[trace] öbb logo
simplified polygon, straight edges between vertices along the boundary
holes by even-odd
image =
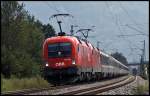
[[[64,64],[64,62],[60,62],[56,63],[56,66],[63,66]]]

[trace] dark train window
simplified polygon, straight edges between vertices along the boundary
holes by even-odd
[[[60,47],[59,45],[60,51],[71,51],[71,43],[60,43]]]
[[[78,40],[80,43],[81,45],[82,43],[80,39],[79,38]]]
[[[85,42],[88,47],[89,47],[88,43],[86,42]]]
[[[94,50],[94,46],[92,44],[92,46]]]
[[[50,52],[54,51],[58,51],[58,43],[54,44],[52,44],[48,45],[48,51]]]
[[[63,57],[67,57],[71,56],[71,43],[65,43],[67,42],[63,43],[59,43],[49,44],[48,47],[48,57],[50,58]]]
[[[77,52],[79,52],[79,43],[77,47]]]
[[[76,39],[78,40],[80,44],[82,44],[81,40],[78,38]]]

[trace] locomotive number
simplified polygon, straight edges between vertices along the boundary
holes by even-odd
[[[57,65],[55,66],[63,66],[64,64],[64,62],[60,62],[55,64]]]

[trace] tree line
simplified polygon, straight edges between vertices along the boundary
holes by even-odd
[[[110,55],[125,65],[129,64],[128,63],[127,59],[122,53],[117,52],[113,53]]]
[[[24,8],[25,5],[23,4],[24,3],[20,4],[16,1],[1,1],[1,70],[1,75],[2,75],[6,78],[10,78],[12,74],[13,75],[19,78],[25,77],[29,77],[41,74],[41,65],[43,64],[42,59],[42,45],[45,39],[47,38],[55,35],[55,31],[53,27],[49,24],[43,24],[38,20],[36,20],[34,16],[30,15]]]

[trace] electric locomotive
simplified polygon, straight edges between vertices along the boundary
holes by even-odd
[[[85,81],[96,80],[100,80],[101,78],[118,76],[121,75],[125,75],[129,73],[129,71],[128,67],[124,65],[120,62],[107,54],[106,54],[99,49],[95,47],[90,43],[87,40],[79,38],[75,36],[67,36],[63,31],[62,33],[61,25],[61,21],[57,21],[59,25],[60,31],[57,36],[49,38],[46,39],[43,44],[43,54],[44,64],[44,69],[43,74],[44,72],[44,78],[49,82],[53,84],[63,83],[71,83],[79,81]],[[52,16],[54,17],[61,16],[68,16],[68,14],[56,14]],[[87,39],[88,35],[86,36],[83,34]],[[85,29],[88,31],[91,29]]]
[[[64,83],[80,81],[87,80],[87,81],[92,80],[96,80],[107,77],[119,76],[120,75],[125,75],[129,73],[129,71],[128,67],[127,67],[120,62],[114,58],[96,48],[90,43],[88,41],[84,41],[77,38],[77,37],[72,36],[68,36],[62,35],[64,36],[59,36],[53,37],[46,39],[43,45],[43,56],[45,64],[44,67],[44,75],[45,79],[49,81],[51,83]]]
[[[46,39],[43,45],[43,55],[45,64],[44,71],[44,76],[48,81],[56,83],[59,82],[65,82],[70,81],[71,82],[78,79],[84,79],[81,77],[81,73],[82,75],[86,72],[88,72],[91,73],[87,75],[89,75],[94,71],[93,68],[93,66],[97,66],[96,65],[99,61],[99,55],[98,50],[94,50],[92,45],[90,43],[82,41],[75,37],[71,36],[58,36],[54,37]]]

